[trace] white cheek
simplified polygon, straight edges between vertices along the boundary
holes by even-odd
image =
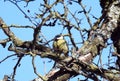
[[[63,39],[63,37],[58,37],[60,38],[56,38],[59,39]]]

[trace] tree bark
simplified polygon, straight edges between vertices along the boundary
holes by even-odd
[[[13,51],[18,54],[19,58],[20,57],[26,54],[31,54],[34,58],[34,54],[39,56],[43,58],[48,58],[52,59],[58,63],[57,67],[53,68],[52,69],[47,75],[43,76],[42,80],[40,81],[66,81],[70,79],[72,77],[74,77],[78,75],[82,72],[88,74],[85,76],[90,76],[88,77],[94,80],[97,80],[97,75],[102,77],[110,81],[118,81],[120,78],[120,72],[117,70],[116,69],[112,70],[101,68],[100,68],[94,64],[92,64],[93,59],[98,55],[99,55],[100,51],[101,51],[106,47],[106,43],[109,38],[110,38],[114,41],[113,42],[116,49],[118,61],[116,62],[120,68],[120,55],[119,57],[120,51],[120,39],[119,33],[120,21],[120,2],[119,0],[115,0],[110,2],[108,1],[104,2],[103,0],[100,0],[101,5],[103,9],[102,14],[102,15],[94,25],[89,32],[88,37],[88,39],[84,42],[83,46],[78,49],[79,50],[73,53],[74,55],[67,57],[62,56],[58,57],[53,51],[52,49],[46,46],[37,43],[38,41],[38,37],[41,27],[42,26],[44,25],[46,21],[50,19],[51,15],[48,16],[46,20],[45,18],[42,23],[34,30],[37,32],[34,32],[34,37],[33,41],[23,41],[16,37],[14,34],[1,18],[0,19],[0,26],[6,35],[8,36],[9,40],[3,42],[5,43],[11,40],[14,45],[10,45],[8,50],[11,51]],[[67,23],[70,28],[71,26],[70,22],[68,23]],[[58,14],[57,17],[58,18],[62,19]],[[82,0],[78,0],[78,4],[80,4],[80,1]],[[60,1],[57,0],[55,4]],[[73,42],[74,45],[74,41],[71,39]],[[68,22],[67,19],[66,22]],[[76,47],[75,44],[74,47]],[[2,41],[1,44],[3,43]],[[37,78],[40,79],[42,78]],[[35,81],[34,79],[33,81]],[[93,75],[95,76],[92,76]]]

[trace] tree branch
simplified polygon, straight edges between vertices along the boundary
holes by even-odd
[[[32,59],[32,63],[34,71],[35,74],[44,81],[47,81],[47,77],[42,76],[42,75],[37,73],[36,67],[34,62],[35,58],[33,55]]]
[[[11,39],[13,43],[17,46],[19,46],[23,44],[23,41],[16,37],[14,34],[4,22],[0,16],[0,26],[4,32],[9,38],[10,39]]]
[[[77,52],[75,50],[75,57],[70,56],[66,57],[61,57],[63,56],[58,57],[53,51],[52,49],[44,45],[38,44],[39,34],[43,25],[52,17],[53,17],[53,14],[48,14],[45,18],[45,16],[41,18],[42,20],[42,22],[34,29],[34,33],[33,37],[34,37],[33,41],[26,41],[24,42],[22,41],[14,35],[14,34],[4,22],[1,17],[0,20],[0,25],[4,32],[11,40],[15,45],[10,47],[9,51],[13,51],[19,54],[21,54],[22,52],[23,55],[31,52],[34,54],[41,56],[43,58],[48,58],[52,59],[58,63],[57,72],[56,69],[51,71],[53,74],[49,76],[46,76],[45,79],[40,75],[37,73],[35,64],[34,63],[34,57],[32,58],[32,62],[35,74],[37,74],[42,80],[46,80],[46,77],[48,81],[54,80],[55,81],[65,81],[69,79],[71,77],[75,77],[75,76],[80,74],[81,71],[84,72],[89,75],[90,72],[90,74],[95,73],[95,74],[112,81],[112,80],[117,81],[120,79],[120,76],[117,76],[120,74],[118,70],[107,70],[103,68],[99,68],[99,67],[93,64],[92,65],[92,61],[98,54],[99,56],[100,51],[101,51],[106,47],[105,42],[106,44],[107,40],[111,37],[111,33],[113,36],[114,45],[116,43],[116,39],[114,39],[112,32],[113,33],[115,30],[115,29],[119,28],[120,24],[119,26],[120,20],[119,22],[120,16],[120,5],[119,7],[120,3],[119,1],[115,1],[108,7],[108,11],[110,12],[105,12],[104,16],[102,18],[97,24],[98,28],[89,30],[91,31],[89,32],[94,34],[89,35],[91,36],[91,39],[88,38],[84,43],[82,47],[81,46]],[[70,30],[72,26],[78,28],[78,27],[74,25],[68,20],[62,17],[58,12],[54,12],[55,16],[55,17],[64,22],[62,25],[65,27],[69,26],[69,34],[71,34]],[[51,5],[46,4],[46,1],[44,7],[46,8],[45,11],[46,14],[48,10],[49,12],[51,8],[59,2],[64,1],[62,0],[56,0],[56,2],[55,2]],[[17,65],[18,67],[19,61],[22,59],[19,59],[15,67],[14,68],[14,74],[15,76]],[[76,47],[76,45],[74,41],[71,36],[71,41],[74,47]],[[119,45],[117,46],[115,45],[117,47],[117,52],[119,52]],[[85,14],[87,14],[86,10],[83,9]],[[96,78],[97,81],[97,77],[95,75],[93,79]],[[82,0],[78,0],[79,3]],[[88,22],[90,22],[90,19],[88,19]],[[117,40],[117,44],[119,44],[119,40],[118,42]],[[90,26],[93,28],[91,24]]]
[[[13,80],[11,81],[14,81],[14,78],[16,74],[17,67],[19,66],[20,62],[21,61],[23,56],[19,57],[19,58],[15,66],[14,65],[14,69],[13,74],[11,79]]]
[[[2,60],[1,59],[0,64],[9,58],[13,56],[16,56],[18,54],[14,54],[10,55],[6,57]]]

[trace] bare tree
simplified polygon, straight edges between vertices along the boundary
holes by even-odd
[[[31,17],[26,14],[18,4],[24,1],[28,4],[24,7],[28,7],[30,1],[31,3],[35,0],[4,0],[10,2],[16,6],[34,26],[24,26],[14,25],[8,26],[4,21],[4,19],[0,18],[0,23],[1,31],[2,29],[7,37],[8,38],[0,40],[0,44],[4,47],[6,47],[6,43],[11,42],[11,43],[8,48],[8,51],[12,51],[16,53],[11,55],[10,55],[0,61],[1,64],[3,62],[10,57],[15,56],[19,58],[16,64],[13,69],[14,69],[13,75],[10,79],[14,81],[16,73],[17,67],[22,59],[23,58],[27,55],[31,55],[32,57],[32,63],[34,71],[34,73],[39,77],[33,80],[34,81],[66,81],[73,77],[80,75],[87,77],[84,81],[91,79],[95,81],[100,81],[101,78],[105,79],[109,81],[119,81],[120,77],[120,61],[119,63],[120,57],[120,49],[119,45],[120,41],[119,42],[120,36],[120,27],[120,1],[118,0],[100,0],[100,5],[102,9],[102,15],[98,18],[92,15],[92,17],[97,20],[96,21],[93,25],[89,16],[91,9],[87,11],[85,6],[82,4],[82,0],[70,0],[66,1],[62,0],[57,0],[50,2],[50,0],[43,0],[43,3],[40,3],[40,7],[39,10],[40,12],[35,14],[35,17]],[[55,53],[53,47],[51,47],[50,42],[54,40],[54,38],[52,39],[46,39],[41,31],[42,31],[42,27],[46,26],[51,28],[56,26],[57,25],[62,26],[62,30],[66,30],[68,32],[63,36],[67,36],[70,40],[70,45],[67,46],[71,45],[72,49],[69,49],[69,56],[65,56],[61,54],[59,57],[56,52]],[[45,75],[44,76],[38,73],[34,62],[35,56],[39,56],[42,58],[47,58],[51,59],[55,61],[55,66]],[[100,57],[102,53],[101,52],[104,48],[109,47],[107,46],[111,45],[110,54],[113,58],[117,57],[117,60],[113,63],[117,66],[110,66],[110,61],[106,61],[108,64],[108,68],[101,67],[99,64],[93,62],[96,56],[100,56],[99,62],[100,62],[102,58]],[[17,37],[11,29],[12,27],[21,28],[30,28],[34,30],[33,35],[33,40],[29,41],[24,41]],[[79,17],[77,16],[83,14],[84,14],[86,18],[90,28],[88,29],[87,29],[80,27],[82,19],[77,18]],[[79,44],[83,45],[80,48],[75,41],[75,37],[73,35],[72,30],[76,30],[79,34],[80,40]],[[74,6],[74,4],[78,5],[82,8],[81,9],[74,12],[71,12],[69,6]],[[62,12],[54,8],[58,6],[59,4],[63,10]],[[112,43],[107,43],[108,39],[112,39]],[[69,16],[71,16],[74,21],[74,22],[70,20]],[[112,53],[111,49],[115,49]],[[27,11],[30,13],[30,10]]]

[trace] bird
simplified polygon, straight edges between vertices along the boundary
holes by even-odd
[[[68,55],[69,49],[68,51],[68,46],[66,40],[65,40],[63,35],[56,35],[53,42],[53,46],[54,52],[58,54],[58,55],[62,54],[67,57]]]

